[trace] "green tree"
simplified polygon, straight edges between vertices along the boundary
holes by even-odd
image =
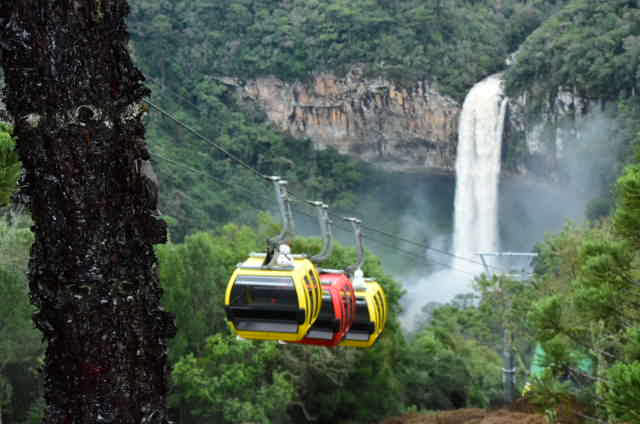
[[[561,234],[548,239],[539,248],[536,283],[539,295],[529,315],[530,324],[538,340],[542,342],[547,358],[548,376],[557,382],[568,377],[574,384],[553,385],[551,380],[540,382],[541,401],[566,402],[568,392],[572,392],[574,397],[589,396],[597,414],[614,419],[629,419],[638,413],[636,401],[638,394],[634,387],[640,348],[637,335],[640,322],[637,311],[640,300],[637,239],[633,232],[636,225],[639,205],[635,202],[637,181],[640,177],[635,166],[630,166],[618,181],[618,201],[612,225],[605,220],[590,228],[567,227]],[[593,366],[590,372],[581,365],[586,357]]]
[[[617,188],[618,207],[615,212],[614,217],[614,225],[617,232],[627,239],[631,241],[636,249],[640,247],[640,165],[635,164],[627,166],[625,172],[618,181]]]
[[[431,307],[429,311],[430,316],[412,338],[403,354],[407,357],[403,362],[402,373],[406,388],[407,403],[421,409],[450,409],[470,406],[485,407],[494,402],[501,396],[501,377],[502,359],[497,352],[501,347],[501,340],[496,316],[502,307],[494,300],[482,299],[478,302],[476,297],[461,295],[448,304]],[[491,313],[487,313],[491,307]]]
[[[18,411],[12,406],[13,394],[23,396],[12,389],[11,378],[7,373],[7,368],[20,363],[25,369],[36,365],[36,358],[43,353],[43,346],[40,340],[41,335],[34,327],[31,319],[34,309],[29,301],[27,279],[26,273],[28,264],[30,246],[33,240],[33,235],[27,226],[31,223],[27,217],[19,215],[14,215],[11,220],[4,217],[0,219],[0,296],[3,300],[0,304],[0,368],[0,415],[10,413],[15,420],[22,415],[23,411]],[[38,392],[34,387],[33,392]]]
[[[204,419],[214,418],[231,420],[234,415],[261,420],[266,416],[274,420],[286,411],[288,419],[305,416],[324,420],[345,419],[371,420],[381,418],[401,410],[403,390],[396,368],[400,360],[404,342],[397,318],[402,291],[397,283],[384,273],[378,258],[366,251],[365,274],[377,279],[385,289],[390,307],[389,320],[385,331],[373,349],[334,348],[328,349],[298,345],[278,346],[274,361],[278,363],[277,371],[287,375],[287,381],[293,388],[285,407],[278,406],[280,412],[263,412],[271,409],[258,405],[254,407],[244,404],[256,394],[250,391],[233,408],[220,405],[221,400],[208,391],[206,395],[198,384],[210,386],[210,379],[216,380],[213,364],[205,373],[203,364],[208,360],[213,336],[216,340],[215,345],[226,346],[234,353],[236,348],[224,325],[223,298],[225,289],[234,266],[243,260],[250,251],[261,251],[266,238],[278,232],[278,227],[268,215],[263,214],[256,230],[229,224],[215,233],[197,233],[187,237],[183,243],[157,246],[161,280],[165,293],[164,302],[167,309],[176,313],[179,331],[170,347],[170,358],[177,363],[173,378],[178,382],[172,395],[172,404],[183,418],[192,413]],[[336,241],[332,255],[323,267],[343,268],[356,261],[356,249],[346,248]],[[299,237],[294,240],[292,251],[312,255],[321,250],[320,239]],[[237,367],[252,368],[255,357],[231,353],[220,360],[220,364],[233,357]],[[258,342],[250,345],[254,349],[264,344]],[[198,380],[202,373],[207,374],[207,378]],[[224,392],[225,388],[219,385],[216,390]]]
[[[148,169],[149,154],[144,139],[142,99],[150,92],[143,85],[144,76],[133,64],[129,53],[126,20],[129,8],[126,0],[67,2],[38,2],[18,0],[3,3],[0,19],[0,52],[4,71],[7,111],[16,118],[13,133],[25,174],[21,189],[28,198],[34,233],[29,273],[30,299],[37,311],[32,318],[46,342],[44,372],[45,424],[108,421],[124,424],[167,421],[166,397],[169,374],[166,355],[166,340],[175,332],[172,317],[160,308],[161,291],[155,271],[154,244],[166,241],[166,225],[154,216],[157,208],[157,188]]]
[[[208,422],[212,420],[223,423],[254,422],[265,424],[286,422],[286,410],[294,394],[294,387],[289,376],[279,363],[279,344],[271,342],[238,341],[233,336],[218,334],[208,338],[204,355],[198,358],[191,354],[184,357],[176,364],[173,373],[173,378],[178,390],[178,397],[187,400],[191,406],[191,414],[196,418],[196,422]]]
[[[610,384],[607,385],[604,402],[606,406],[607,411],[612,419],[630,422],[638,422],[640,418],[640,389],[640,362],[637,361],[629,364],[621,363],[616,364],[608,371],[608,377]]]
[[[15,142],[11,136],[11,128],[7,125],[0,122],[0,206],[6,206],[10,201],[12,196],[17,188],[17,182],[22,169],[15,147]]]
[[[624,0],[615,0],[603,2],[595,0],[571,0],[556,14],[546,21],[522,44],[515,64],[506,71],[506,88],[510,96],[527,91],[542,89],[536,96],[540,99],[554,98],[560,88],[575,92],[585,98],[611,100],[620,95],[626,96],[632,93],[636,84],[636,75],[638,68],[637,56],[633,57],[637,47],[636,39],[640,34],[640,9],[637,3]]]
[[[169,355],[171,362],[175,362],[186,354],[201,355],[208,336],[227,330],[223,306],[226,287],[234,266],[245,259],[249,252],[258,250],[263,246],[258,246],[258,239],[255,233],[247,227],[240,227],[229,223],[215,235],[203,232],[195,233],[189,236],[180,244],[170,243],[156,247],[159,261],[159,276],[164,292],[163,305],[170,311],[176,314],[176,322],[179,329],[176,335],[169,344]]]

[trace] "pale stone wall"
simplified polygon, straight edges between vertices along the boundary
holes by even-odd
[[[236,86],[243,97],[256,102],[263,108],[269,119],[280,129],[296,137],[309,137],[318,149],[332,146],[342,153],[354,156],[389,170],[453,173],[455,168],[455,154],[457,142],[457,127],[460,105],[452,99],[438,93],[428,81],[421,81],[405,87],[381,78],[371,79],[364,78],[357,67],[343,78],[327,73],[316,74],[310,82],[287,83],[273,77],[261,78],[241,83],[230,78],[219,79],[224,83]]]

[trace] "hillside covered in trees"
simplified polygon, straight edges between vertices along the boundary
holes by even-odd
[[[506,322],[513,336],[519,392],[528,381],[527,403],[552,420],[569,416],[579,421],[640,422],[640,202],[640,98],[640,4],[634,0],[228,0],[130,0],[131,52],[148,79],[152,103],[187,125],[181,127],[152,108],[146,120],[147,138],[160,189],[160,211],[169,226],[170,242],[156,247],[165,308],[175,313],[178,332],[168,346],[173,381],[170,404],[176,423],[377,422],[400,413],[496,406],[502,402],[503,327]],[[292,189],[307,198],[322,199],[338,211],[356,211],[385,223],[383,229],[394,234],[403,224],[394,219],[412,199],[396,185],[416,183],[412,176],[389,174],[331,150],[315,151],[310,141],[295,139],[272,128],[261,109],[242,100],[216,78],[227,75],[243,79],[272,74],[282,79],[305,81],[312,73],[327,70],[344,73],[356,62],[371,73],[409,84],[418,78],[433,81],[441,91],[461,102],[472,85],[486,76],[504,70],[508,96],[530,96],[533,111],[546,108],[561,91],[570,91],[593,103],[613,108],[624,146],[615,165],[600,175],[610,191],[590,204],[585,223],[568,223],[558,234],[548,234],[534,249],[538,254],[530,280],[518,281],[505,277],[477,276],[474,291],[445,304],[428,304],[423,308],[420,323],[411,333],[401,326],[402,282],[394,279],[383,258],[368,249],[364,271],[384,285],[391,307],[390,321],[382,338],[371,350],[317,348],[235,340],[224,321],[223,294],[231,270],[250,250],[264,250],[264,240],[279,230],[267,211],[275,211],[271,191],[249,168],[289,179]],[[0,406],[5,422],[38,423],[42,415],[40,363],[43,351],[38,332],[32,328],[26,277],[31,236],[28,212],[10,200],[19,172],[9,125],[0,127],[0,199],[5,204],[0,225],[0,288],[5,294],[0,302]],[[339,242],[327,266],[341,268],[355,261],[355,250]],[[545,350],[544,374],[534,377],[528,374],[536,345]],[[319,239],[298,237],[293,250],[314,253],[320,249]],[[432,218],[436,227],[447,228],[452,218],[443,213]],[[391,268],[402,268],[411,258],[391,260]],[[587,373],[578,364],[586,356],[594,367]],[[240,166],[212,143],[246,163]],[[445,189],[432,195],[452,197]],[[392,240],[392,249],[407,246]]]

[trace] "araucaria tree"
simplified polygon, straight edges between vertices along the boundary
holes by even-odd
[[[46,409],[44,423],[163,423],[168,421],[166,402],[169,371],[166,359],[166,341],[175,331],[172,317],[160,307],[161,292],[155,271],[153,244],[166,241],[166,226],[156,216],[156,187],[149,175],[149,156],[144,140],[142,99],[149,92],[142,84],[143,76],[133,65],[127,49],[128,36],[125,21],[128,10],[127,0],[0,0],[0,42],[7,109],[14,119],[17,148],[25,173],[21,190],[30,203],[35,241],[32,248],[29,275],[31,302],[38,308],[33,320],[47,343],[44,368]]]

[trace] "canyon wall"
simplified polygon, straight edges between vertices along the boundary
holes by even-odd
[[[405,86],[380,78],[366,79],[358,68],[354,69],[343,78],[327,73],[317,74],[310,81],[289,83],[270,77],[243,82],[230,78],[219,78],[222,83],[235,86],[244,99],[257,102],[274,125],[295,137],[308,137],[318,149],[334,147],[341,153],[354,156],[387,170],[427,172],[453,174],[455,167],[458,119],[461,106],[452,99],[440,94],[426,80]]]
[[[509,174],[524,175],[532,179],[540,179],[551,182],[569,181],[578,179],[576,172],[583,174],[593,168],[595,156],[603,163],[599,166],[612,167],[616,160],[614,157],[620,149],[620,138],[616,136],[617,121],[614,105],[586,100],[569,91],[560,91],[557,95],[544,101],[536,100],[530,93],[515,99],[510,99],[503,142],[503,166]]]
[[[246,81],[229,78],[218,78],[225,84],[234,86],[242,99],[258,106],[278,129],[300,138],[309,138],[317,149],[334,147],[341,153],[356,157],[386,170],[454,175],[458,137],[458,127],[461,105],[452,99],[439,93],[429,81],[419,81],[415,83],[398,83],[382,78],[366,78],[356,66],[344,78],[328,73],[319,73],[306,82],[286,82],[274,77],[267,77]],[[502,162],[503,175],[519,176],[551,182],[568,179],[566,159],[575,155],[575,150],[589,140],[585,135],[585,123],[594,122],[593,105],[568,92],[560,92],[555,98],[532,106],[533,94],[509,100],[504,128]]]

